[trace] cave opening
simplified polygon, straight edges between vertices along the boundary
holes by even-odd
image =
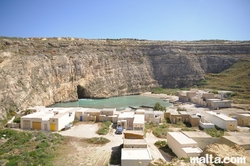
[[[83,86],[79,85],[77,87],[77,91],[78,99],[88,98],[87,95],[86,90]]]

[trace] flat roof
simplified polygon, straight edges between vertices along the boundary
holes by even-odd
[[[183,147],[185,148],[181,148],[187,153],[202,153],[202,150],[200,148],[196,147],[195,148],[191,147]]]
[[[250,114],[239,114],[239,116],[243,116],[250,117]]]
[[[134,122],[132,123],[138,123],[142,124],[143,123],[144,125],[144,118],[145,116],[140,114],[136,114],[134,115],[135,119],[134,117]]]
[[[195,132],[197,131],[183,131],[181,132],[190,138],[213,138],[205,132],[199,131]]]
[[[249,133],[241,132],[225,132],[225,136],[229,135],[230,136],[235,136],[246,137],[250,138],[250,133],[248,132]]]
[[[230,141],[236,144],[241,145],[250,145],[250,141],[249,137],[243,136],[223,136],[223,138],[225,138]]]
[[[51,116],[52,120],[54,118],[59,118],[67,114],[68,112],[64,113],[59,113],[52,117]]]
[[[131,144],[134,145],[134,144],[139,145],[143,145],[147,144],[146,140],[144,139],[124,139],[123,141],[125,145]]]
[[[145,114],[154,114],[154,111],[152,110],[149,110],[145,111]]]
[[[205,100],[212,101],[220,101],[222,99],[207,99]]]
[[[154,111],[154,114],[164,114],[164,112],[162,111]]]
[[[184,134],[180,132],[168,132],[168,134],[172,136],[176,141],[183,145],[184,144],[197,144],[197,142],[192,139],[188,137]]]
[[[133,118],[134,116],[134,112],[123,112],[119,114],[118,118]]]
[[[182,115],[189,115],[188,112],[184,111],[180,111],[178,112]]]
[[[232,118],[220,113],[218,113],[211,111],[205,111],[208,113],[215,116],[219,117],[219,118],[224,120],[227,121],[237,121],[237,120]]]
[[[170,112],[170,115],[181,115],[177,112]]]
[[[149,148],[122,148],[121,159],[124,160],[152,160],[151,154],[150,153],[148,149]]]

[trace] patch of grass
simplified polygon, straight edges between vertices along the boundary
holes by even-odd
[[[6,166],[7,165],[52,165],[53,152],[57,145],[61,143],[61,141],[65,138],[58,134],[32,131],[34,132],[24,131],[20,131],[9,129],[3,129],[5,130],[0,130],[0,136],[4,137],[6,141],[0,145],[0,161],[7,160]]]
[[[110,140],[106,138],[102,137],[91,137],[93,138],[88,138],[87,141],[88,143],[95,144],[105,144],[109,142],[110,142]]]
[[[179,107],[178,106],[177,111],[188,111],[186,110],[188,109]]]
[[[215,127],[215,128],[208,129],[204,129],[205,132],[213,137],[222,137],[224,134],[224,130],[219,128],[216,126]]]
[[[220,73],[214,74],[206,74],[205,76],[205,80],[203,80],[199,83],[197,85],[199,88],[204,89],[211,89],[213,93],[218,94],[218,90],[225,90],[232,91],[235,93],[229,94],[228,93],[228,98],[234,100],[234,103],[239,104],[250,104],[250,79],[249,75],[250,71],[250,61],[246,60],[241,60],[236,63],[229,68]]]
[[[97,134],[101,135],[105,135],[109,132],[109,128],[112,123],[113,122],[107,121],[106,122],[102,122],[102,125],[101,123],[99,130],[98,128]]]
[[[174,89],[162,88],[158,87],[160,88],[156,88],[151,91],[152,93],[157,94],[162,94],[175,95],[177,91],[180,91],[182,89]]]
[[[161,138],[166,138],[167,137],[167,133],[173,131],[171,130],[170,130],[168,125],[165,123],[161,124],[163,125],[159,125],[156,127],[154,127],[152,132],[156,137]]]

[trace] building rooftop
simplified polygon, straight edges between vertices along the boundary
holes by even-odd
[[[154,114],[154,111],[152,110],[149,110],[145,111],[145,114]]]
[[[50,118],[53,118],[51,119],[55,118],[59,118],[67,114],[68,113],[59,113],[54,116]]]
[[[243,116],[250,117],[250,114],[239,114],[239,116]]]
[[[145,113],[145,110],[143,109],[138,109],[137,108],[136,113]]]
[[[125,118],[133,118],[134,116],[134,112],[123,112],[119,114],[118,119]]]
[[[241,145],[250,145],[250,141],[249,137],[243,136],[223,136],[223,138],[225,138],[236,144]]]
[[[170,112],[170,115],[181,115],[177,112]]]
[[[196,147],[186,147],[182,148],[185,152],[186,153],[202,153],[203,152],[200,148]]]
[[[160,115],[161,113],[161,115],[165,113],[162,111],[154,111],[154,114],[156,114]]]
[[[189,115],[189,113],[185,111],[180,111],[178,112],[182,115]]]
[[[151,154],[150,153],[148,149],[149,148],[122,148],[121,159],[124,160],[152,160]]]
[[[124,139],[123,143],[124,141],[124,144],[129,145],[129,144],[136,145],[134,144],[139,145],[144,145],[148,143],[144,140],[146,139]]]
[[[132,123],[142,124],[143,123],[144,125],[144,115],[139,114],[136,114],[134,115],[135,119],[134,117],[134,122]]]
[[[211,111],[205,111],[208,113],[217,117],[226,121],[237,121],[237,120],[232,118],[220,113],[218,113]]]
[[[178,132],[168,132],[169,136],[170,135],[178,142],[182,145],[185,144],[197,144],[197,142],[183,134],[184,133]]]
[[[195,132],[197,131],[183,131],[181,132],[187,136],[187,137],[192,138],[213,138],[211,136],[204,132],[199,131]]]
[[[228,136],[235,136],[246,137],[250,138],[250,133],[248,132],[249,133],[241,132],[225,132],[225,134],[223,135]]]

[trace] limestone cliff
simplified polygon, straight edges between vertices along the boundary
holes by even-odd
[[[211,72],[214,73],[222,71],[229,67],[239,59],[249,57],[250,53],[250,42],[244,42],[213,41],[187,42],[148,41],[134,40],[93,40],[69,38],[0,38],[0,118],[5,116],[8,109],[24,109],[29,106],[40,105],[49,105],[59,102],[73,101],[84,97],[101,98],[124,95],[137,94],[159,86],[166,87],[181,87],[194,85],[203,78],[205,73]]]

